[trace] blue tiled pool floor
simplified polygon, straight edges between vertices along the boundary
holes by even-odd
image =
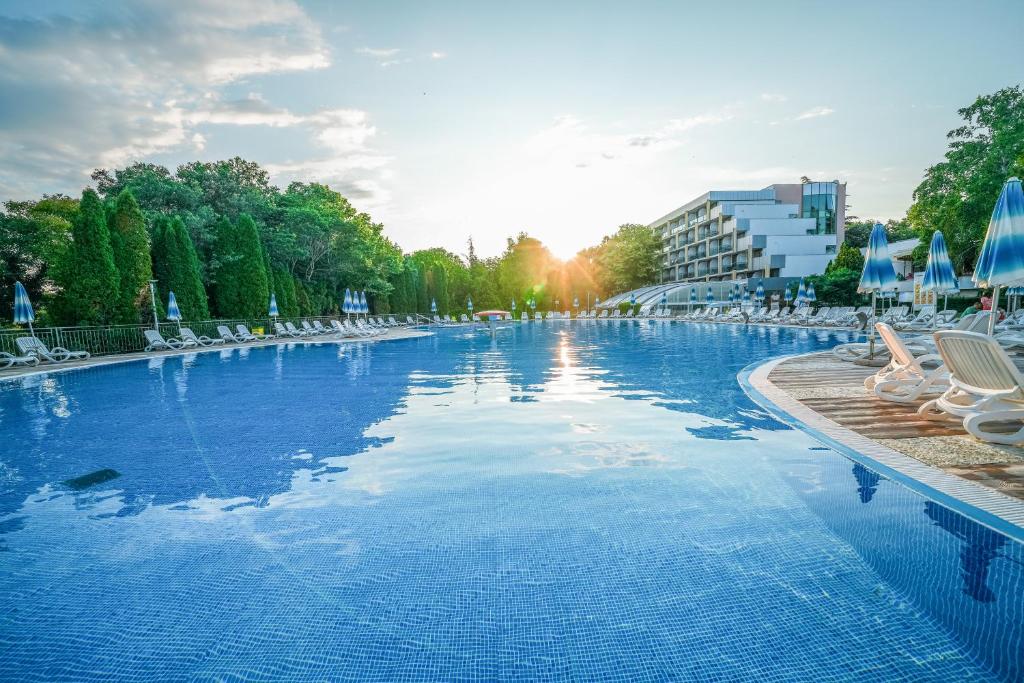
[[[838,341],[827,333],[674,325],[544,325],[502,329],[496,339],[462,329],[386,344],[253,349],[129,364],[0,383],[0,671],[12,680],[765,680],[769,681],[1012,680],[1021,676],[1024,553],[1019,545],[917,496],[771,419],[743,396],[734,373],[756,358],[823,347]],[[107,467],[118,477],[77,492],[61,482]]]

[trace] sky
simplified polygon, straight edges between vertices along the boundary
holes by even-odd
[[[90,183],[90,170],[146,161],[168,166],[240,156],[263,165],[280,188],[295,180],[326,182],[385,225],[385,233],[407,251],[438,245],[463,254],[470,236],[480,255],[497,255],[508,237],[525,230],[566,259],[626,222],[648,223],[709,189],[755,189],[777,182],[838,179],[848,183],[850,213],[866,218],[901,218],[926,167],[943,159],[946,132],[960,124],[956,111],[981,95],[1022,82],[1024,1],[711,2],[329,2],[281,0],[143,0],[125,3],[0,0],[0,199],[27,199],[54,192],[77,194]]]

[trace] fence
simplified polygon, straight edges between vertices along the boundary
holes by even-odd
[[[148,325],[112,325],[108,326],[41,327],[34,327],[35,336],[49,347],[59,346],[73,350],[84,350],[93,355],[105,355],[143,351],[147,345],[143,331],[154,329]],[[272,331],[272,321],[268,318],[256,319],[246,319],[187,321],[181,323],[181,327],[188,327],[198,336],[207,336],[217,339],[221,337],[216,328],[222,324],[234,332],[236,324],[243,324],[253,331],[257,328]],[[19,337],[28,336],[28,328],[24,327],[0,329],[0,351],[17,354],[15,340]],[[165,337],[178,337],[179,323],[166,322],[159,325],[159,331]],[[291,321],[298,325],[301,320],[313,321],[318,320],[326,327],[330,327],[330,321],[338,316],[312,316]],[[386,314],[382,317],[394,316],[398,320],[405,322],[406,314]],[[423,317],[416,314],[409,314],[418,322],[423,322]],[[277,318],[282,324],[290,319]]]

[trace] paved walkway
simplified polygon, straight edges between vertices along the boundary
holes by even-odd
[[[432,333],[423,328],[391,328],[386,334],[368,338],[358,337],[343,337],[323,336],[306,339],[302,338],[275,339],[237,344],[219,344],[212,346],[166,351],[141,352],[112,355],[94,356],[86,360],[65,362],[60,364],[44,363],[34,367],[19,366],[0,370],[0,379],[30,375],[35,373],[61,371],[78,368],[112,364],[159,357],[218,351],[238,347],[250,348],[283,344],[365,343],[369,343],[426,336]]]

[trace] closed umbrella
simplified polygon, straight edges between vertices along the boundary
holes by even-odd
[[[181,314],[173,291],[169,291],[168,296],[168,303],[166,316],[168,320],[177,322],[178,324],[179,335],[180,335],[181,325],[180,326]]]
[[[897,281],[896,274],[889,256],[888,245],[885,229],[881,223],[876,223],[871,231],[861,278],[858,287],[858,291],[863,293],[870,292],[872,296],[872,315],[874,315],[875,307],[878,293],[895,287]],[[873,357],[875,334],[875,327],[871,326],[869,336],[869,356]]]
[[[705,300],[708,305],[715,301],[715,299],[711,287],[709,286],[706,292]]]
[[[346,288],[342,306],[342,311],[347,315],[353,312],[353,300],[352,295],[350,289]]]
[[[436,314],[437,313],[437,309],[436,300],[432,298],[431,300],[431,304],[430,309],[432,314]]]
[[[1014,177],[1006,181],[994,209],[975,269],[973,280],[980,287],[993,287],[992,314],[989,319],[989,335],[993,333],[997,315],[1000,287],[1024,281],[1024,194],[1020,180]]]
[[[14,313],[14,322],[17,324],[27,324],[30,331],[30,335],[34,337],[34,331],[32,325],[35,319],[33,308],[26,289],[20,281],[15,281],[15,288]]]
[[[812,303],[816,301],[816,294],[813,282],[809,283],[807,288],[806,295],[807,301]]]
[[[691,287],[690,292],[689,301],[688,312],[692,312],[692,308],[697,302],[697,296],[696,287]]]
[[[756,288],[755,293],[755,298],[759,303],[765,299],[765,292],[763,284],[759,283]]]
[[[784,292],[784,299],[787,305],[793,300],[792,289],[788,284]]]
[[[951,262],[943,235],[939,230],[932,235],[926,267],[921,286],[922,291],[933,291],[944,295],[944,310],[948,299],[948,294],[959,290],[957,279]],[[933,326],[937,321],[938,317],[937,315],[933,317]]]
[[[660,303],[662,311],[663,316],[667,311],[668,300],[667,297],[667,292],[663,292]]]
[[[473,303],[470,295],[467,298],[467,308],[469,312],[470,318],[472,318],[473,314]]]
[[[270,298],[269,307],[269,317],[274,320],[279,316],[279,312],[275,293],[272,293]],[[271,332],[273,327],[273,324],[271,324]]]
[[[366,298],[365,291],[361,291],[359,295],[360,299],[360,311],[365,314],[367,314],[369,309],[368,308],[368,303]]]
[[[800,281],[798,287],[796,300],[798,307],[803,305],[803,304],[807,303],[807,292],[804,280],[802,277]]]

